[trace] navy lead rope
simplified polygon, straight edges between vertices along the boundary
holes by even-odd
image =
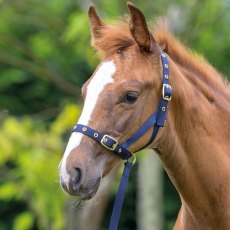
[[[126,162],[124,168],[122,176],[116,196],[113,209],[112,214],[110,221],[109,230],[117,230],[121,213],[123,203],[125,195],[127,185],[129,177],[130,171],[133,165],[134,164],[130,162]]]
[[[124,165],[124,169],[121,180],[115,200],[112,215],[110,221],[109,230],[117,230],[124,198],[130,171],[136,160],[136,156],[127,149],[130,146],[142,136],[151,128],[153,128],[153,132],[150,139],[142,149],[146,147],[151,144],[154,140],[157,134],[160,127],[164,127],[167,116],[168,110],[168,103],[171,99],[172,93],[172,89],[169,83],[169,65],[168,60],[166,55],[163,51],[161,54],[161,59],[163,68],[162,89],[162,94],[157,111],[152,114],[132,136],[124,143],[122,145],[118,143],[116,139],[108,135],[105,135],[100,132],[82,124],[78,124],[74,127],[73,132],[79,132],[84,134],[90,137],[99,143],[104,147],[108,149],[113,152],[119,156],[125,161]]]

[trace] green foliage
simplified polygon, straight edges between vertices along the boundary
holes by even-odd
[[[221,1],[217,0],[208,1],[207,0],[203,1],[195,1],[192,6],[193,10],[188,12],[188,21],[186,27],[180,36],[186,38],[190,47],[197,51],[202,53],[208,59],[210,63],[218,69],[224,74],[230,78],[230,69],[228,63],[230,56],[230,31],[227,25],[230,19],[229,11],[230,7],[229,2],[224,0]]]
[[[62,153],[64,147],[61,137],[68,130],[72,127],[82,108],[70,104],[64,108],[63,112],[47,127],[44,123],[39,120],[35,120],[26,116],[19,119],[12,117],[8,117],[2,121],[0,136],[0,143],[1,149],[4,154],[0,154],[0,173],[1,177],[0,182],[0,202],[4,200],[5,202],[13,200],[24,203],[25,207],[18,213],[14,213],[15,217],[9,222],[7,227],[1,229],[31,229],[36,222],[38,229],[63,229],[65,222],[63,216],[66,199],[59,186],[58,172],[57,167],[61,157],[59,153]],[[3,213],[7,211],[11,207],[6,207]],[[30,211],[26,211],[28,207]]]
[[[64,104],[66,100],[76,99],[80,94],[79,88],[87,79],[91,72],[89,66],[95,66],[95,58],[89,45],[90,39],[90,32],[88,27],[87,14],[83,13],[81,9],[77,8],[74,1],[42,1],[42,8],[39,1],[28,0],[26,1],[3,1],[0,5],[0,61],[1,65],[0,78],[0,92],[2,96],[0,100],[0,110],[6,109],[11,113],[19,115],[28,114],[59,107],[60,104]]]
[[[24,212],[20,214],[15,218],[13,226],[13,228],[11,229],[16,230],[28,230],[32,228],[34,220],[33,214],[32,213],[27,211],[28,212]]]

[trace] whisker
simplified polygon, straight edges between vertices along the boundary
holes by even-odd
[[[60,183],[60,180],[59,179],[55,179],[54,182],[56,183]]]
[[[71,205],[73,208],[78,209],[76,210],[82,209],[86,206],[86,202],[84,200],[76,199],[74,200],[72,200]]]

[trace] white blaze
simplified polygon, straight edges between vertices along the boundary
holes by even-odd
[[[83,109],[83,110],[78,122],[79,124],[88,125],[88,123],[90,119],[97,102],[98,98],[100,94],[104,89],[104,87],[108,84],[113,82],[113,76],[116,70],[116,67],[113,61],[106,61],[101,64],[89,84],[87,88],[85,103]],[[82,139],[83,135],[83,134],[75,132],[73,133],[72,133],[68,143],[60,165],[60,172],[63,180],[66,182],[69,180],[69,175],[67,172],[66,167],[66,163],[68,156],[72,150],[78,147]]]

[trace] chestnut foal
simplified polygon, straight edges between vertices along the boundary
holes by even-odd
[[[97,50],[102,61],[93,75],[84,85],[82,89],[82,94],[85,101],[83,110],[79,120],[80,128],[91,128],[99,133],[105,133],[113,145],[109,147],[102,143],[100,144],[92,138],[74,129],[59,167],[60,171],[61,185],[66,192],[81,199],[89,199],[94,196],[97,191],[101,181],[121,159],[118,155],[111,152],[116,148],[118,143],[126,143],[129,138],[138,131],[142,125],[158,108],[162,95],[162,77],[165,63],[161,62],[162,48],[167,55],[170,72],[170,84],[173,90],[173,96],[165,110],[168,110],[168,117],[165,127],[159,129],[155,139],[149,142],[156,127],[151,127],[129,146],[127,151],[134,153],[148,144],[147,148],[155,149],[159,156],[164,167],[180,195],[182,205],[174,229],[196,230],[201,229],[230,229],[230,89],[229,85],[216,70],[201,57],[195,56],[171,35],[164,26],[155,28],[153,36],[149,30],[143,13],[132,3],[128,3],[129,13],[129,23],[119,22],[112,26],[105,23],[98,17],[92,5],[89,10],[89,18],[92,36],[92,44]],[[165,99],[170,99],[170,95]]]

